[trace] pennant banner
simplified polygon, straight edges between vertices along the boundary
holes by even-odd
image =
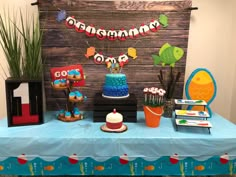
[[[87,36],[91,37],[95,37],[95,36],[100,40],[109,39],[107,40],[113,41],[117,40],[124,41],[129,38],[132,39],[134,39],[138,37],[139,36],[143,36],[147,35],[150,31],[153,32],[157,32],[160,28],[161,26],[158,20],[151,20],[149,24],[141,24],[141,26],[137,28],[134,27],[134,25],[131,29],[127,30],[126,30],[123,28],[119,30],[115,30],[113,29],[107,30],[102,27],[98,29],[95,28],[94,25],[86,25],[83,21],[79,20],[81,21],[75,19],[74,16],[70,16],[66,18],[66,26],[69,28],[74,28],[77,32],[81,33],[85,33]]]
[[[87,58],[89,58],[93,56],[94,62],[96,64],[106,64],[107,68],[114,68],[114,66],[118,66],[119,68],[123,68],[128,62],[129,61],[129,57],[133,58],[131,59],[136,59],[137,57],[137,52],[135,48],[131,47],[130,46],[127,50],[127,53],[122,53],[118,56],[116,57],[110,56],[106,56],[101,52],[96,52],[96,51],[95,47],[92,46],[88,48],[85,54],[86,59]]]

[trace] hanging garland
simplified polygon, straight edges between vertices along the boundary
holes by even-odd
[[[138,37],[139,36],[143,36],[147,35],[150,31],[153,32],[157,32],[160,28],[161,27],[160,23],[156,20],[151,20],[151,21],[148,25],[144,24],[142,24],[139,28],[135,28],[134,25],[131,29],[127,30],[126,30],[123,28],[119,30],[118,31],[113,28],[109,30],[105,29],[102,27],[98,29],[95,28],[94,25],[87,25],[81,20],[79,21],[74,18],[74,16],[70,16],[66,18],[66,22],[65,23],[67,27],[72,29],[73,27],[77,32],[81,33],[85,33],[88,37],[92,37],[96,36],[99,40],[102,40],[107,39],[111,41],[119,40],[124,41],[129,38],[132,39],[134,39]]]
[[[165,28],[168,26],[168,18],[166,15],[162,14],[159,15],[159,19],[157,20],[153,19],[148,23],[150,24],[144,24],[144,23],[138,28],[132,26],[131,29],[127,30],[123,28],[119,30],[114,30],[114,28],[113,28],[109,30],[102,27],[98,29],[95,28],[93,24],[87,25],[85,24],[83,20],[76,20],[74,16],[68,16],[67,18],[67,12],[64,10],[60,9],[57,14],[56,21],[61,22],[65,19],[65,23],[68,28],[74,28],[77,32],[81,33],[85,33],[87,36],[92,37],[96,36],[99,40],[102,40],[107,39],[111,41],[117,40],[124,41],[129,38],[131,39],[135,39],[139,36],[143,36],[147,35],[150,31],[153,32],[157,32],[161,27],[161,26]]]
[[[130,46],[127,50],[127,53],[121,53],[119,56],[115,57],[111,56],[113,55],[107,56],[106,56],[102,53],[104,52],[97,52],[95,47],[91,46],[89,48],[88,46],[86,53],[85,52],[85,57],[88,58],[93,57],[94,63],[97,64],[106,64],[106,67],[111,69],[118,68],[122,68],[128,63],[129,59],[129,57],[132,57],[132,59],[136,59],[137,57],[137,52],[135,48],[131,47]]]

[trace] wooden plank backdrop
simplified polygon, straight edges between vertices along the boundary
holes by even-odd
[[[118,56],[122,53],[126,53],[128,47],[133,47],[137,49],[138,58],[134,60],[130,58],[128,63],[122,70],[127,77],[129,88],[129,92],[135,94],[138,100],[138,110],[142,110],[143,88],[153,86],[162,87],[157,77],[158,72],[162,69],[165,76],[169,73],[170,67],[154,66],[151,54],[157,54],[161,46],[167,42],[174,46],[182,47],[185,52],[184,56],[176,65],[174,69],[175,73],[179,71],[182,73],[181,77],[176,87],[175,94],[175,98],[182,98],[184,85],[184,78],[186,63],[189,30],[191,10],[187,10],[191,5],[191,1],[98,1],[62,0],[48,0],[44,1],[39,1],[40,21],[41,28],[44,32],[43,37],[43,43],[42,47],[45,66],[44,68],[45,88],[47,110],[57,110],[63,107],[67,101],[63,92],[53,90],[50,85],[50,68],[64,66],[74,64],[82,64],[86,75],[87,75],[86,86],[79,90],[88,97],[88,101],[84,103],[80,106],[81,110],[93,110],[93,101],[95,93],[102,91],[102,87],[104,83],[105,74],[109,72],[104,65],[98,65],[94,64],[93,59],[87,59],[84,55],[88,46],[94,46],[97,51],[102,51],[105,56]],[[114,41],[104,40],[99,40],[95,37],[88,37],[83,33],[78,33],[73,29],[69,29],[65,26],[65,22],[60,23],[56,21],[56,16],[59,8],[67,11],[68,16],[75,16],[75,20],[84,20],[86,25],[93,24],[97,30],[102,26],[108,30],[112,28],[118,30],[122,28],[129,29],[133,26],[139,27],[142,23],[147,24],[153,19],[158,19],[160,14],[164,14],[168,16],[169,22],[168,28],[162,28],[157,32],[151,32],[145,36],[141,36],[134,40],[130,39],[123,41],[118,40]]]

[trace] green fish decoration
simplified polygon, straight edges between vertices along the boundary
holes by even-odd
[[[184,54],[184,50],[183,49],[178,47],[172,46],[168,43],[165,43],[161,48],[159,51],[159,56],[157,55],[152,55],[153,61],[154,59],[154,65],[159,65],[157,64],[162,63],[162,66],[169,65],[172,67],[174,67],[176,62],[182,58]]]
[[[167,27],[168,25],[168,17],[166,15],[162,14],[159,16],[159,20],[160,24],[164,27]]]

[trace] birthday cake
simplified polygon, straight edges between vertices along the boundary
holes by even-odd
[[[107,114],[106,119],[106,124],[105,124],[100,128],[104,131],[109,132],[122,132],[126,130],[127,130],[126,124],[125,126],[123,123],[123,115],[115,111],[117,110],[115,108],[112,113]]]
[[[103,87],[103,97],[110,98],[125,98],[129,96],[129,90],[127,82],[127,79],[125,74],[118,73],[116,74],[112,73],[110,74],[106,74],[105,79],[105,83]]]

